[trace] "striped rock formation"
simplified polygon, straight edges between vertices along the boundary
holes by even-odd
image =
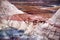
[[[47,22],[41,25],[42,26],[38,26],[30,33],[34,33],[31,35],[35,36],[33,35],[37,36],[37,40],[60,40],[60,8],[52,17],[51,19],[50,17],[50,19],[46,21]]]
[[[40,16],[33,15],[27,14],[17,14],[12,16],[11,16],[8,22],[8,25],[13,27],[17,27],[15,28],[22,30],[26,30],[27,26],[29,29],[29,27],[34,28],[32,27],[40,21],[45,21],[45,19]]]
[[[42,17],[38,16],[28,15],[30,14],[24,14],[24,12],[23,12],[20,10],[19,10],[12,4],[6,0],[0,0],[0,17],[2,18],[1,21],[2,23],[0,25],[1,25],[0,28],[0,30],[3,25],[3,27],[6,26],[6,27],[10,26],[20,29],[25,30],[27,26],[28,27],[29,25],[33,25],[33,22],[35,23],[35,20],[37,22],[42,20],[45,21]],[[31,23],[26,22],[28,21],[32,21]],[[18,14],[18,15],[17,16],[17,14]],[[9,15],[10,15],[10,16],[9,17]],[[12,17],[12,15],[13,15],[13,16]],[[32,26],[31,27],[32,29]]]
[[[22,14],[26,13],[22,11],[17,9],[16,7],[7,0],[0,0],[0,19],[1,17],[0,21],[1,21],[0,25],[3,26],[3,25],[6,26],[6,25],[8,22],[6,21],[9,21],[5,19],[9,19],[9,17],[15,14]]]

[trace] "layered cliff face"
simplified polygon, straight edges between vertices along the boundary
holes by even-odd
[[[24,34],[30,35],[32,37],[36,37],[36,40],[60,40],[60,22],[59,24],[60,20],[59,22],[60,18],[59,15],[60,17],[60,12],[59,14],[60,10],[60,9],[48,20],[46,20],[46,23],[41,22],[43,23],[39,22],[38,23],[34,25],[33,22],[29,22],[25,21],[27,22],[23,21],[16,21],[10,20],[9,25],[14,27],[15,28],[19,29],[20,30],[25,30]],[[28,17],[28,16],[27,15],[27,17]],[[15,18],[15,20],[16,20],[16,19]],[[35,20],[35,22],[36,22],[36,21]]]
[[[41,22],[39,23],[44,22],[47,20],[45,19],[40,16],[27,14],[17,14],[15,15],[14,15],[8,18],[11,18],[9,19],[1,20],[4,21],[3,23],[9,26],[16,28],[20,30],[26,30],[27,27],[29,27],[29,24],[31,28],[32,27],[38,23]],[[31,22],[33,26],[31,26],[30,24]],[[7,20],[8,20],[8,21],[7,22]]]
[[[60,14],[60,8],[53,16],[53,17],[48,20],[47,19],[47,23],[45,23],[40,26],[36,27],[32,33],[34,34],[32,35],[36,34],[34,35],[41,35],[37,37],[41,37],[38,39],[43,40],[60,40],[60,16],[59,18]]]
[[[9,24],[7,23],[12,22],[10,21],[11,17],[13,22],[12,23],[9,23],[12,24],[13,27],[16,27],[18,25],[18,23],[16,23],[17,25],[16,26],[14,26],[14,24],[15,23],[14,20],[18,22],[18,21],[32,21],[33,22],[33,21],[40,21],[42,19],[43,20],[43,18],[40,18],[40,16],[33,16],[34,15],[24,14],[24,12],[20,10],[17,9],[16,7],[7,1],[7,0],[0,0],[0,2],[1,4],[0,4],[0,16],[3,19],[1,20],[3,24],[3,25],[7,26],[8,25],[9,26]],[[14,16],[15,14],[16,16]],[[21,15],[21,14],[23,14]],[[18,14],[18,15],[17,14]],[[16,19],[15,19],[16,18]],[[13,24],[12,23],[13,23]],[[20,25],[20,24],[19,25]]]
[[[6,22],[6,21],[9,21],[5,19],[9,19],[9,16],[15,15],[14,14],[24,14],[25,12],[22,11],[17,9],[15,6],[6,0],[0,0],[0,17],[2,18],[0,20],[3,24],[1,24],[3,26],[4,25],[6,26],[5,24],[9,22]],[[5,20],[6,20],[6,21]]]
[[[6,37],[7,35],[6,35],[7,33],[10,34],[12,36],[13,35],[13,36],[18,36],[21,37],[19,33],[15,34],[16,33],[16,30],[13,31],[13,29],[10,29],[10,28],[8,29],[8,27],[12,27],[12,28],[15,28],[19,30],[24,30],[25,31],[24,34],[29,35],[34,38],[34,40],[60,40],[60,17],[59,16],[60,16],[60,9],[50,19],[46,20],[42,17],[35,14],[35,15],[31,15],[31,14],[24,14],[25,13],[19,10],[15,6],[9,3],[8,1],[5,0],[2,0],[0,1],[1,5],[0,5],[0,14],[1,14],[1,18],[0,18],[1,20],[0,20],[1,22],[0,22],[0,30],[2,30],[3,29],[4,30],[4,28],[7,28],[8,29],[8,32],[6,32],[7,30],[5,29],[5,31],[2,31],[2,33],[0,35],[3,33],[3,36],[5,36]],[[27,40],[33,40],[33,39],[30,38],[30,39]],[[23,36],[23,38],[27,36]],[[7,5],[6,3],[8,3]],[[6,15],[5,17],[4,15]],[[10,32],[9,30],[11,30]],[[46,12],[46,11],[43,11]],[[4,7],[4,6],[6,6]],[[11,15],[9,16],[9,15]],[[11,32],[11,34],[10,33]],[[44,9],[44,8],[43,8]],[[5,33],[6,32],[6,33]],[[23,34],[22,34],[23,35]]]

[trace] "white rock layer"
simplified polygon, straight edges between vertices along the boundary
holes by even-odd
[[[20,14],[24,14],[24,12],[20,10],[19,10],[12,4],[6,0],[0,0],[0,15],[6,15],[4,14],[9,15]]]

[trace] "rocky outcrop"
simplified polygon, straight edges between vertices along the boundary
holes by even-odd
[[[60,17],[60,8],[53,16],[53,17],[46,21],[48,22],[43,24],[43,25],[36,27],[36,29],[34,29],[33,34],[34,35],[40,35],[37,37],[41,37],[38,39],[43,40],[60,40],[60,20],[59,22],[60,18],[59,15]]]

